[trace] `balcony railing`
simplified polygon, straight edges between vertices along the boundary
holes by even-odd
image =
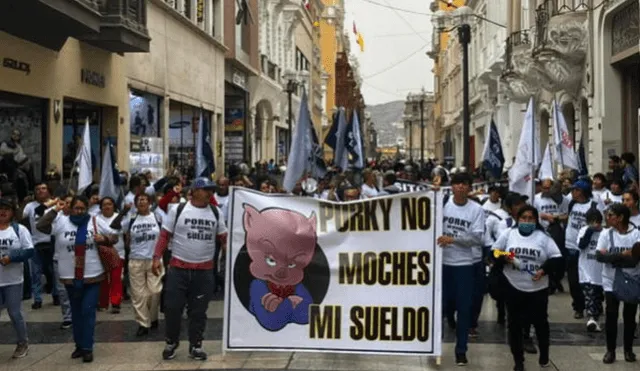
[[[505,54],[505,68],[504,73],[505,75],[512,72],[513,64],[513,56],[514,48],[525,45],[530,45],[531,43],[528,30],[522,30],[513,33],[508,37],[506,41]]]
[[[595,0],[591,1],[587,0],[544,0],[541,5],[540,4],[536,10],[536,31],[534,49],[534,53],[545,47],[548,42],[548,30],[549,22],[552,17],[563,14],[590,11],[607,3],[611,0]]]

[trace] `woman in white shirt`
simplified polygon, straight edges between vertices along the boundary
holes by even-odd
[[[114,314],[120,313],[121,305],[123,298],[123,282],[122,278],[125,255],[124,240],[122,234],[110,228],[110,225],[117,216],[115,205],[115,201],[110,197],[103,197],[99,202],[100,212],[93,217],[91,226],[96,234],[111,235],[117,235],[118,241],[114,246],[117,251],[120,258],[120,265],[107,273],[106,278],[101,284],[100,296],[98,306],[100,310],[105,310],[109,308],[109,304],[111,304],[112,312]]]
[[[16,207],[14,201],[7,198],[0,198],[0,308],[6,308],[17,337],[17,345],[12,358],[22,358],[26,356],[29,350],[26,324],[23,314],[21,305],[23,293],[24,271],[24,263],[33,256],[34,250],[31,235],[25,226],[15,223]]]
[[[135,197],[135,205],[138,213],[122,223],[127,211],[121,212],[111,225],[113,229],[125,232],[129,245],[129,274],[132,302],[135,313],[135,318],[139,325],[137,336],[144,336],[149,333],[149,329],[157,328],[160,302],[160,294],[162,290],[162,279],[164,271],[157,275],[152,274],[153,256],[156,242],[160,233],[160,225],[154,214],[150,212],[151,200],[147,194],[140,194]]]
[[[97,245],[112,246],[117,242],[117,236],[96,234],[91,225],[91,217],[88,213],[89,202],[85,196],[75,196],[71,203],[71,215],[67,218],[56,218],[57,214],[65,208],[65,202],[61,201],[50,211],[41,218],[36,227],[40,232],[52,235],[55,239],[55,247],[58,258],[58,264],[60,280],[65,285],[71,304],[74,342],[76,347],[70,358],[82,358],[85,363],[93,362],[94,335],[96,320],[96,310],[100,289],[100,284],[105,278],[105,272],[99,256]]]
[[[534,326],[540,352],[539,357],[539,366],[544,367],[549,367],[549,352],[550,332],[548,318],[549,274],[554,271],[562,256],[556,244],[540,225],[538,211],[532,206],[528,205],[521,208],[518,213],[516,225],[502,233],[493,247],[494,253],[499,259],[507,264],[503,269],[503,273],[508,283],[506,299],[509,327],[509,342],[515,364],[514,371],[524,371],[523,330],[524,325],[530,323]]]
[[[607,351],[603,359],[603,363],[608,364],[615,362],[616,356],[615,352],[616,346],[619,309],[622,303],[623,307],[623,320],[624,332],[623,339],[624,357],[627,362],[636,362],[636,357],[632,349],[636,324],[635,320],[638,304],[634,303],[621,302],[613,293],[615,273],[617,269],[622,269],[626,274],[640,275],[640,268],[636,261],[629,266],[614,260],[620,255],[631,250],[636,242],[640,241],[640,230],[629,223],[630,213],[628,208],[621,204],[612,204],[606,214],[607,222],[610,228],[601,232],[597,245],[598,252],[596,256],[598,261],[605,263],[602,270],[602,284],[605,294],[605,324]]]

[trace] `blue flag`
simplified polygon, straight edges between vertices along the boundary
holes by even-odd
[[[588,170],[587,166],[585,150],[584,145],[584,132],[581,137],[580,146],[579,144],[578,153],[578,162],[579,166],[578,173],[579,176],[584,176],[588,175]]]
[[[323,177],[326,175],[327,169],[326,163],[324,159],[324,152],[322,147],[319,143],[318,137],[314,126],[311,120],[310,130],[311,140],[311,151],[309,161],[311,163],[312,171],[313,175],[317,177]]]
[[[324,143],[333,149],[333,150],[335,154],[337,143],[337,137],[339,117],[339,111],[336,111],[333,115],[332,120],[332,124],[325,138]]]
[[[337,166],[343,170],[347,169],[349,164],[348,157],[349,159],[346,143],[347,135],[348,129],[347,131],[346,113],[344,108],[340,107],[338,112],[337,119],[338,123],[336,133],[336,147],[334,151],[334,165]]]
[[[489,130],[489,135],[486,141],[483,156],[483,169],[491,174],[492,177],[497,179],[501,178],[505,161],[499,133],[493,117],[492,117]]]
[[[215,171],[215,165],[211,143],[211,139],[208,125],[209,125],[208,121],[204,119],[202,110],[200,113],[200,118],[199,122],[196,149],[196,168],[195,177],[205,177],[209,178]]]
[[[364,169],[364,160],[362,148],[362,140],[361,136],[359,120],[358,116],[357,111],[354,110],[352,115],[351,120],[347,126],[345,141],[345,146],[351,158],[350,162],[354,168],[360,169]]]

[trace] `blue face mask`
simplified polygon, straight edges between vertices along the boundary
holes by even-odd
[[[534,223],[522,223],[522,222],[518,224],[518,228],[520,232],[524,235],[530,235],[536,228],[536,224]]]

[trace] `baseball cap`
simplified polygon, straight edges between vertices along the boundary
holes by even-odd
[[[15,201],[8,197],[0,197],[0,208],[8,208],[14,210],[16,207]]]
[[[512,192],[508,192],[504,198],[503,200],[503,204],[507,207],[511,207],[516,204],[520,202],[525,202],[528,200],[528,196],[519,194],[520,193]]]
[[[578,189],[583,191],[584,192],[591,192],[591,186],[589,182],[585,180],[578,180],[572,185],[572,189]]]
[[[194,180],[194,181],[191,186],[190,189],[194,190],[199,189],[210,190],[214,190],[216,186],[215,182],[206,177],[199,177]]]

